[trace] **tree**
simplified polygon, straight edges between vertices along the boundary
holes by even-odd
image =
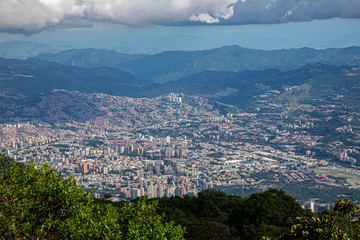
[[[353,203],[349,200],[341,200],[337,202],[334,208],[334,211],[342,214],[347,218],[350,220],[356,215],[360,213],[360,207]]]
[[[146,203],[146,198],[142,197],[135,202],[131,202],[124,205],[124,207],[119,209],[119,221],[121,225],[121,230],[125,239],[137,239],[141,240],[152,239],[170,239],[179,240],[183,239],[183,229],[179,226],[174,226],[173,223],[163,223],[162,217],[156,214],[156,210],[157,202],[153,201],[150,203]]]
[[[53,169],[48,165],[43,165],[37,169],[31,164],[19,164],[0,154],[0,239],[183,239],[183,229],[179,226],[175,226],[171,223],[165,223],[161,216],[155,214],[156,202],[152,204],[146,204],[144,200],[137,203],[126,203],[119,207],[115,207],[111,202],[95,202],[90,194],[77,187],[74,178],[67,178],[59,172]]]
[[[293,239],[313,239],[326,240],[330,239],[339,240],[351,240],[348,234],[338,227],[335,221],[335,218],[331,216],[323,214],[321,214],[317,217],[298,217],[288,233],[284,234],[280,239],[288,240]]]
[[[229,222],[231,226],[231,229],[235,229],[234,234],[242,239],[259,239],[263,236],[277,237],[292,226],[291,219],[308,214],[306,210],[302,209],[300,205],[291,197],[287,195],[282,190],[270,189],[262,193],[257,193],[252,195],[240,203],[234,211],[229,217]]]
[[[189,226],[188,230],[187,228],[187,233],[186,238],[190,240],[230,240],[231,238],[231,234],[229,228],[224,224],[214,221],[203,219],[198,219],[200,220],[196,222]]]
[[[219,216],[222,212],[223,204],[224,206],[227,202],[227,196],[224,192],[208,189],[199,193],[196,200],[197,208],[198,212],[199,210],[199,215],[203,217],[215,217]]]
[[[334,209],[334,213],[337,213],[338,215],[337,219],[343,219],[341,227],[353,238],[360,239],[360,220],[357,219],[360,213],[360,209],[359,206],[353,203],[349,200],[339,200],[335,205]]]

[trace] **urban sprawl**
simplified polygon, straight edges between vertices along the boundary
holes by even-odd
[[[260,186],[264,181],[279,182],[303,182],[311,179],[325,184],[358,187],[358,182],[339,183],[335,178],[315,170],[320,168],[329,170],[334,169],[358,176],[359,170],[355,167],[343,167],[336,163],[333,159],[353,165],[357,160],[351,154],[359,154],[359,148],[346,145],[340,141],[329,142],[325,147],[320,143],[322,136],[309,133],[315,126],[331,120],[331,112],[342,110],[343,106],[332,105],[293,107],[275,106],[283,110],[270,112],[232,113],[222,115],[204,98],[173,93],[153,99],[119,97],[102,94],[83,94],[58,90],[65,96],[79,94],[84,98],[90,98],[104,109],[105,114],[92,116],[87,121],[49,122],[37,119],[20,120],[13,119],[11,123],[0,124],[0,150],[22,163],[32,161],[35,165],[48,163],[63,173],[76,179],[77,183],[86,189],[96,189],[98,197],[109,192],[114,199],[131,199],[146,195],[150,198],[190,195],[194,196],[201,190],[212,188],[216,185],[236,185],[245,187]],[[359,113],[347,111],[341,116],[347,124],[336,129],[339,133],[346,132],[351,133],[353,143],[360,143],[360,129],[350,125],[352,121],[360,118]],[[54,119],[61,119],[63,113],[56,110],[56,103],[65,103],[69,99],[65,97],[54,103]],[[273,172],[272,179],[266,179],[257,173]],[[326,153],[330,158],[317,156],[317,150]],[[93,113],[85,109],[81,109],[84,115]],[[293,114],[300,110],[301,114]]]

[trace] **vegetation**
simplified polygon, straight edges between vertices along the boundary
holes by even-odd
[[[295,222],[290,231],[282,236],[281,239],[342,239],[346,240],[350,239],[348,234],[346,233],[337,226],[336,221],[334,217],[324,214],[320,214],[316,217],[298,217]]]
[[[359,216],[360,210],[359,206],[353,203],[348,200],[341,200],[336,204],[334,208],[334,213],[327,210],[320,213],[315,213],[311,216],[304,217],[300,217],[296,218],[292,227],[288,232],[281,236],[281,239],[353,239],[360,239],[360,222],[357,217]]]
[[[32,164],[19,164],[0,154],[0,239],[7,239],[183,239],[183,229],[179,226],[175,226],[171,223],[167,223],[155,212],[156,202],[148,204],[142,199],[134,203],[113,204],[108,201],[97,201],[77,186],[73,178],[66,178],[60,173],[55,170],[51,169],[49,165],[44,165],[37,170]]]
[[[215,100],[214,101],[210,101],[215,107],[215,108],[219,109],[220,113],[224,114],[225,116],[226,114],[226,113],[230,112],[232,113],[236,113],[240,112],[239,108],[237,106],[233,105],[224,104]]]
[[[87,142],[83,144],[87,146],[96,148],[101,146],[105,143],[101,140],[96,139],[94,140],[87,140]]]
[[[67,178],[46,164],[37,169],[31,164],[20,164],[0,154],[0,239],[180,239],[200,240],[211,239],[312,239],[360,239],[360,223],[358,219],[360,210],[357,205],[348,200],[341,200],[335,206],[334,211],[326,210],[320,213],[314,213],[304,209],[291,197],[281,190],[272,189],[243,198],[239,196],[228,195],[222,192],[214,190],[206,190],[199,193],[197,197],[190,196],[152,199],[139,198],[129,202],[111,202],[108,195],[101,199],[95,199],[77,186],[73,178]]]
[[[342,200],[337,203],[333,212],[326,210],[320,213],[313,213],[300,207],[300,205],[292,198],[280,190],[272,189],[261,193],[252,194],[250,197],[244,198],[237,196],[227,195],[222,192],[214,190],[206,190],[199,193],[197,197],[192,197],[186,196],[182,198],[178,197],[156,199],[159,203],[158,213],[163,214],[167,220],[173,221],[186,227],[185,239],[250,239],[288,239],[360,239],[360,221],[357,219],[359,211],[359,207],[347,200]]]
[[[213,153],[207,154],[208,157],[220,158],[225,156],[225,154],[221,152],[217,152]]]
[[[312,180],[301,182],[291,182],[287,183],[283,182],[276,182],[276,188],[282,189],[285,193],[295,198],[298,202],[302,204],[308,201],[313,198],[320,199],[316,202],[321,203],[334,203],[340,200],[345,196],[349,199],[353,201],[357,201],[360,193],[359,189],[323,184],[316,182]],[[269,178],[265,181],[263,186],[259,187],[243,187],[242,185],[222,186],[216,186],[215,188],[228,194],[234,194],[244,196],[249,196],[255,193],[261,192],[269,188],[270,186],[275,187],[275,185],[270,178],[275,175],[268,174]]]
[[[197,197],[192,197],[186,196],[182,198],[178,197],[156,199],[159,203],[158,213],[164,213],[165,219],[174,221],[185,227],[187,231],[185,235],[186,239],[259,239],[263,236],[269,236],[274,237],[278,236],[292,225],[291,220],[298,216],[305,216],[312,213],[304,209],[291,198],[282,191],[272,189],[262,193],[254,194],[248,198],[242,198],[238,196],[227,195],[222,192],[214,190],[206,190],[199,193]]]

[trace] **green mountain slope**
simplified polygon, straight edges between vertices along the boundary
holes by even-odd
[[[90,68],[85,68],[41,61],[33,59],[25,60],[12,60],[0,58],[0,92],[1,96],[21,95],[30,96],[56,89],[62,89],[70,91],[79,91],[85,93],[104,93],[117,96],[140,97],[154,97],[171,92],[184,93],[190,95],[196,95],[213,100],[218,107],[238,111],[238,108],[245,110],[253,110],[264,105],[271,104],[293,105],[306,104],[314,105],[336,103],[359,107],[360,99],[360,68],[349,66],[340,67],[316,63],[307,65],[298,69],[287,71],[282,71],[275,69],[270,69],[262,71],[206,71],[189,75],[176,81],[167,82],[162,84],[147,84],[143,81],[139,81],[131,74],[115,68],[104,67]],[[6,110],[5,102],[1,107]]]
[[[188,75],[205,71],[224,71],[263,70],[271,68],[276,68],[282,70],[290,70],[295,69],[307,64],[319,62],[324,64],[337,65],[355,65],[360,64],[360,47],[352,47],[340,49],[329,49],[319,50],[308,48],[281,50],[259,50],[243,48],[236,46],[228,46],[210,50],[194,51],[170,51],[152,55],[133,55],[121,54],[111,51],[89,49],[81,50],[70,50],[56,54],[50,54],[40,55],[35,58],[43,60],[86,67],[99,66],[105,66],[116,67],[134,74],[139,78],[145,80],[160,83],[177,80]]]
[[[129,92],[129,88],[142,85],[132,74],[131,74],[115,68],[104,67],[92,68],[91,69],[65,65],[37,60],[12,60],[0,58],[0,95],[18,94],[27,95],[32,95],[57,89],[75,90],[85,92],[102,92],[117,95]]]
[[[289,71],[281,71],[273,69],[262,71],[245,71],[241,72],[217,71],[206,71],[188,76],[176,81],[146,87],[141,91],[137,93],[137,96],[154,96],[164,94],[170,92],[174,92],[199,95],[226,104],[235,105],[244,109],[251,107],[256,108],[259,104],[274,103],[281,103],[286,105],[309,104],[319,104],[336,102],[353,105],[359,105],[360,101],[359,97],[360,87],[360,73],[359,69],[347,66],[339,67],[320,64],[309,64],[301,68]]]
[[[147,55],[139,55],[125,54],[119,53],[115,51],[103,49],[102,50],[94,49],[72,49],[70,50],[63,51],[56,54],[52,53],[44,53],[37,56],[36,55],[36,59],[44,60],[50,62],[55,62],[63,64],[68,65],[83,67],[100,67],[104,66],[121,68],[121,63],[136,60],[144,57]]]

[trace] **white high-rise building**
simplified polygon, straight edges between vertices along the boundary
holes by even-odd
[[[135,188],[131,188],[130,191],[130,195],[132,199],[134,199],[140,196],[140,189]]]

